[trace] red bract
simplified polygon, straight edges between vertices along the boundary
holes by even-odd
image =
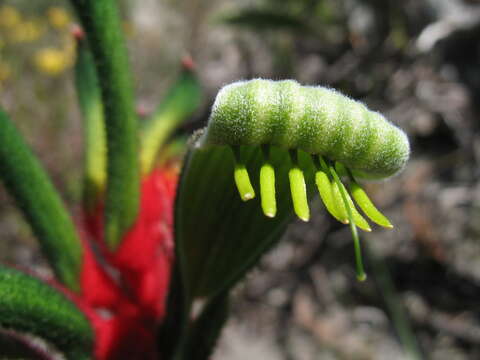
[[[96,336],[95,355],[96,359],[152,359],[156,357],[155,340],[155,328],[164,315],[171,268],[174,254],[173,247],[173,208],[177,178],[177,173],[172,167],[155,170],[143,179],[141,187],[141,200],[139,212],[136,222],[127,233],[118,248],[114,250],[109,250],[103,240],[103,206],[99,206],[95,214],[86,217],[87,236],[92,242],[84,240],[84,257],[81,280],[81,295],[74,297],[77,303],[91,320]]]

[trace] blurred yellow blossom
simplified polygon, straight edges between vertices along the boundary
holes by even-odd
[[[63,29],[68,25],[70,24],[71,20],[71,19],[67,11],[66,12],[63,8],[57,7],[50,7],[47,12],[47,17],[50,24],[54,27],[58,29]]]
[[[60,74],[70,66],[72,62],[70,57],[64,50],[50,47],[38,50],[34,56],[34,63],[38,70],[48,75],[54,76]]]
[[[39,39],[43,34],[45,30],[41,23],[36,20],[27,20],[17,24],[9,30],[9,40],[13,43],[32,42]]]
[[[19,23],[21,22],[21,17],[18,11],[14,7],[5,5],[5,6],[0,7],[0,26],[7,27],[7,28],[15,26]]]
[[[4,62],[0,62],[0,83],[8,79],[11,74],[11,68],[9,64]]]

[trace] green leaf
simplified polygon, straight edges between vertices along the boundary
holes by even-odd
[[[107,139],[107,186],[105,206],[105,240],[112,249],[118,246],[124,234],[134,222],[138,213],[139,197],[139,171],[137,147],[137,119],[134,108],[132,81],[118,8],[116,0],[70,0],[75,8],[86,33],[96,66],[103,100]]]
[[[232,286],[255,264],[263,253],[278,241],[288,223],[292,217],[293,210],[288,173],[291,167],[288,151],[272,147],[270,155],[270,161],[276,172],[277,215],[272,219],[263,214],[259,196],[244,203],[240,198],[234,182],[234,159],[231,149],[225,146],[216,146],[201,148],[197,144],[193,144],[186,157],[178,189],[175,211],[175,235],[177,255],[187,304],[195,297],[211,296]],[[259,189],[259,179],[260,169],[264,162],[260,147],[242,147],[242,158],[247,166],[254,188]],[[299,151],[298,165],[304,172],[309,196],[314,193],[314,167],[310,156]]]
[[[282,29],[300,31],[305,32],[309,30],[304,21],[290,14],[276,12],[266,9],[246,9],[235,14],[223,16],[219,21],[229,25],[245,27],[254,30],[280,30]]]
[[[178,126],[182,124],[188,117],[190,117],[200,104],[201,96],[201,89],[200,84],[191,66],[184,65],[181,73],[173,86],[168,91],[164,99],[156,109],[152,115],[143,125],[141,129],[141,145],[140,160],[143,173],[148,173],[154,164],[158,150],[162,147]]]
[[[229,298],[228,293],[221,293],[207,303],[205,307],[201,313],[191,326],[185,346],[182,350],[182,359],[195,360],[208,360],[211,356],[214,350],[219,337],[228,317],[229,311]]]
[[[58,279],[72,290],[79,290],[79,277],[82,260],[82,248],[72,221],[61,199],[44,170],[6,114],[0,109],[0,176],[8,191],[13,197],[22,211],[37,238],[39,239],[42,251],[53,268]]]
[[[85,155],[84,158],[85,165],[83,197],[84,205],[84,209],[90,212],[94,210],[99,201],[99,197],[104,192],[106,180],[106,138],[102,99],[94,62],[92,56],[85,40],[80,39],[77,43],[77,58],[75,66],[75,81],[78,99],[84,122]]]
[[[35,335],[40,337],[53,344],[66,355],[68,359],[90,359],[93,343],[93,333],[88,321],[75,305],[62,294],[50,286],[33,277],[24,274],[18,271],[0,266],[0,326]]]

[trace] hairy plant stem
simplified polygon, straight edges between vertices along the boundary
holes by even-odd
[[[53,269],[58,279],[69,288],[77,292],[80,288],[80,274],[82,259],[82,248],[74,225],[60,197],[48,176],[15,127],[6,114],[0,110],[0,177],[9,192],[17,202],[25,217],[39,241],[43,252]]]
[[[105,239],[110,248],[116,248],[124,234],[132,224],[138,214],[139,194],[139,169],[137,149],[137,118],[134,110],[133,89],[126,48],[117,5],[115,0],[70,0],[77,12],[86,33],[96,66],[103,99],[107,138],[107,185],[105,205]]]

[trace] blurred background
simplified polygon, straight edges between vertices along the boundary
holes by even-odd
[[[480,186],[479,177],[480,135],[479,128],[480,72],[480,0],[157,0],[121,1],[135,79],[138,106],[142,113],[151,113],[180,70],[180,59],[188,53],[192,56],[204,90],[203,106],[181,131],[187,133],[205,124],[215,94],[221,86],[234,80],[260,77],[277,79],[294,78],[304,84],[318,84],[334,87],[379,111],[408,132],[412,146],[412,158],[404,172],[387,182],[367,184],[368,192],[395,225],[394,231],[377,228],[371,233],[362,235],[369,279],[365,284],[355,281],[353,249],[349,228],[332,221],[318,201],[312,205],[314,217],[308,224],[293,223],[282,241],[236,290],[231,317],[215,355],[215,359],[309,360],[314,359],[480,359]],[[0,0],[0,104],[9,112],[47,168],[73,212],[78,212],[81,194],[82,131],[74,89],[72,68],[75,58],[75,45],[70,33],[75,17],[65,0]],[[0,261],[49,271],[28,228],[4,190],[0,188]]]

